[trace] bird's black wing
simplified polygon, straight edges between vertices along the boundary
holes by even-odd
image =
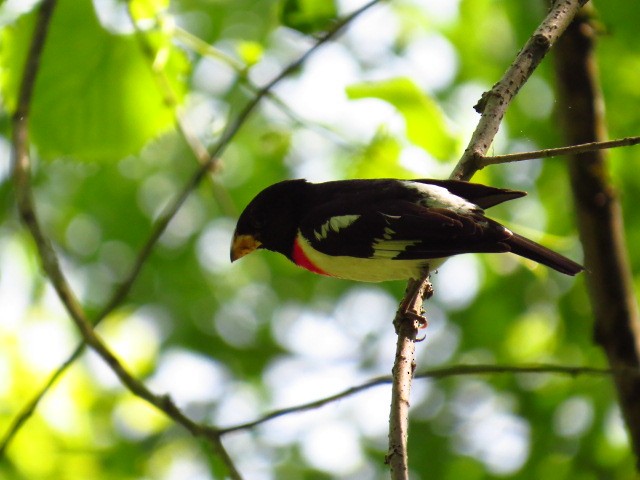
[[[513,234],[497,223],[485,218],[480,210],[472,213],[460,213],[444,208],[431,208],[401,200],[392,200],[369,205],[335,202],[328,202],[310,211],[301,221],[300,231],[314,249],[331,256],[349,256],[362,258],[411,259],[424,259],[444,257],[462,253],[477,252],[505,252],[510,250],[505,241]]]

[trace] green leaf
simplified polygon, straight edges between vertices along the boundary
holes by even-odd
[[[43,156],[50,157],[67,155],[86,160],[114,159],[136,152],[151,139],[170,128],[174,120],[173,107],[166,104],[151,67],[152,61],[144,55],[136,38],[132,35],[115,35],[103,29],[98,22],[90,0],[61,0],[54,14],[42,56],[31,106],[31,138]],[[5,29],[2,40],[3,48],[0,60],[2,71],[1,85],[3,96],[9,109],[15,109],[17,95],[27,51],[30,44],[34,13],[22,17],[11,27]],[[186,61],[182,53],[170,46],[160,33],[154,33],[152,43],[162,47],[166,56],[160,67],[167,78],[177,100],[182,98],[184,90],[182,77],[186,69]]]
[[[324,30],[332,22],[337,18],[337,10],[335,0],[284,0],[282,4],[281,15],[281,20],[284,25],[302,32],[308,34]]]
[[[347,94],[350,99],[377,98],[385,101],[391,104],[401,113],[405,120],[407,137],[411,142],[420,147],[439,160],[448,160],[454,154],[457,143],[457,139],[448,129],[445,116],[433,99],[424,94],[412,80],[405,78],[392,79],[374,82],[363,82],[347,87]]]
[[[410,177],[412,173],[400,166],[399,161],[400,155],[402,148],[398,140],[381,129],[376,134],[370,143],[350,162],[348,176],[354,178],[361,178],[406,177]]]

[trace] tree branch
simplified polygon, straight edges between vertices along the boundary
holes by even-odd
[[[539,364],[518,366],[506,365],[474,364],[476,365],[459,365],[429,370],[415,375],[414,379],[429,379],[438,380],[453,377],[477,375],[516,374],[556,374],[574,377],[582,375],[609,376],[615,373],[625,375],[640,376],[640,370],[621,369],[620,371],[615,371],[609,368],[602,368],[548,364]],[[349,397],[378,386],[389,384],[393,382],[393,376],[384,376],[374,378],[360,385],[346,389],[333,395],[300,405],[274,410],[252,421],[218,429],[217,432],[222,435],[238,431],[251,429],[260,425],[289,414],[298,413],[318,408],[330,403]]]
[[[149,391],[146,387],[129,373],[95,333],[83,310],[60,267],[57,255],[53,248],[49,239],[44,233],[39,222],[31,189],[31,161],[29,153],[29,112],[40,60],[49,26],[57,0],[45,0],[39,8],[37,20],[20,87],[16,111],[12,118],[13,124],[14,182],[20,217],[34,240],[44,270],[69,314],[80,331],[86,343],[92,347],[110,367],[131,392],[152,404],[189,430],[193,435],[206,438],[212,445],[216,453],[225,463],[232,478],[242,479],[220,441],[220,437],[203,428],[184,415],[167,396],[158,396]],[[1,449],[6,449],[6,441]]]
[[[408,437],[410,394],[413,375],[416,367],[415,360],[415,346],[417,334],[420,327],[426,326],[425,320],[422,316],[422,306],[425,299],[430,297],[434,294],[427,270],[422,279],[409,281],[405,298],[400,307],[394,320],[395,329],[398,337],[394,365],[392,371],[393,379],[389,426],[389,446],[385,461],[390,467],[391,478],[395,480],[405,480],[409,478],[408,452],[407,453]]]
[[[578,225],[585,256],[586,282],[595,319],[595,339],[606,353],[610,366],[616,370],[623,367],[636,368],[640,365],[640,319],[624,237],[624,226],[620,203],[609,178],[604,151],[592,151],[570,157],[569,164],[572,189],[577,212]],[[596,142],[606,137],[603,102],[594,55],[594,35],[589,20],[589,12],[584,11],[574,22],[558,45],[556,68],[560,105],[560,115],[568,143]],[[632,447],[640,469],[640,379],[617,373],[614,378],[620,405],[630,435]]]
[[[180,134],[186,142],[194,157],[201,165],[209,162],[210,156],[206,148],[188,126],[182,117],[178,114],[179,100],[167,76],[162,68],[157,68],[155,64],[156,52],[153,46],[146,36],[144,31],[140,27],[132,11],[132,6],[129,2],[127,10],[129,20],[133,26],[136,38],[143,54],[147,59],[160,91],[164,99],[165,104],[175,112],[175,121],[177,129]]]
[[[28,146],[28,119],[30,106],[41,55],[50,23],[56,4],[56,0],[44,0],[40,7],[34,30],[31,44],[25,65],[21,85],[19,90],[17,107],[12,119],[13,127],[13,168],[18,208],[21,217],[35,238],[42,238],[39,227],[33,220],[30,206],[32,202],[32,196],[29,171],[30,165]],[[0,445],[0,457],[3,455],[9,442],[36,408],[37,402],[31,402],[12,423],[4,436]],[[50,247],[47,241],[43,242],[43,251],[48,251]],[[52,378],[47,384],[45,391],[55,382],[56,378]],[[46,261],[52,262],[50,255]]]
[[[547,16],[530,38],[502,78],[490,91],[485,93],[475,108],[482,114],[479,122],[463,155],[450,176],[451,179],[468,180],[481,168],[479,161],[489,149],[498,130],[503,117],[510,103],[515,96],[553,45],[566,29],[580,8],[588,0],[557,0],[551,8]]]
[[[219,60],[228,66],[233,69],[242,85],[252,94],[257,94],[260,88],[250,80],[247,70],[247,66],[238,60],[197,37],[178,26],[174,26],[175,38],[179,41],[186,47],[196,52],[201,56]],[[269,91],[265,97],[274,105],[296,125],[316,132],[330,139],[343,149],[348,150],[354,149],[348,141],[337,132],[325,125],[307,121],[294,112],[290,106],[273,91]]]
[[[640,144],[640,136],[634,136],[610,141],[592,142],[575,145],[533,151],[492,156],[483,156],[478,161],[478,168],[481,169],[487,166],[534,159],[547,158],[565,155],[571,155],[615,148],[632,146]]]
[[[482,114],[477,126],[463,155],[450,176],[451,179],[468,180],[481,168],[480,161],[491,145],[506,111],[510,103],[555,42],[563,33],[586,0],[556,0],[548,14],[532,35],[502,78],[490,91],[485,93],[475,108]],[[390,424],[389,464],[393,460],[391,471],[392,478],[403,479],[408,478],[406,451],[406,444],[402,445],[402,435],[407,433],[400,428],[392,434],[390,430],[399,428]],[[399,379],[397,384],[404,389],[399,398],[408,399],[411,385],[411,378],[408,382]],[[408,415],[408,410],[403,408],[404,402],[398,402],[391,408],[402,408],[401,412],[390,412],[393,421],[397,416]],[[398,350],[407,342],[412,343],[410,333],[404,333],[398,337]],[[395,373],[405,372],[406,369],[397,368],[398,362],[405,363],[406,359],[396,357]],[[415,286],[411,280],[407,288],[408,292]],[[421,280],[422,285],[429,281],[426,277]],[[406,294],[402,304],[408,301],[409,296]],[[398,422],[408,422],[408,418],[400,420],[398,416]],[[400,459],[395,458],[398,453],[405,457]]]

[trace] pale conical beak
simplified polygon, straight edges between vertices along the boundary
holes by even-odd
[[[233,239],[231,247],[230,255],[231,263],[239,259],[252,252],[261,246],[261,242],[254,237],[250,235],[236,235]]]

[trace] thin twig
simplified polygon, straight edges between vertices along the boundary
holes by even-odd
[[[215,148],[212,156],[215,157],[219,155],[246,120],[249,115],[263,98],[269,94],[275,85],[300,67],[307,59],[310,56],[323,45],[334,37],[354,19],[381,1],[382,0],[371,0],[345,17],[335,22],[327,32],[318,38],[317,42],[297,59],[284,68],[278,75],[259,90],[258,90],[253,98],[238,115],[234,121],[228,124],[226,129],[219,141],[217,149]]]
[[[173,111],[176,129],[183,139],[197,162],[201,165],[206,165],[210,158],[209,152],[204,144],[195,133],[181,113],[179,99],[163,66],[158,64],[157,60],[158,54],[145,32],[140,26],[133,13],[130,2],[127,9],[129,19],[132,24],[141,51],[148,61],[150,69],[155,79],[166,105]],[[209,176],[214,198],[224,212],[228,214],[236,214],[235,208],[228,192],[219,184],[213,181],[213,176]],[[210,173],[214,174],[215,168],[211,167]]]
[[[415,375],[413,379],[431,379],[435,380],[461,376],[511,374],[555,374],[576,377],[582,375],[609,376],[615,373],[640,375],[640,371],[636,370],[632,371],[626,369],[622,372],[617,372],[609,368],[603,368],[549,364],[539,364],[518,366],[512,365],[504,365],[480,364],[476,365],[459,365],[429,370]],[[310,402],[286,408],[274,410],[252,421],[218,429],[217,432],[221,435],[251,429],[280,417],[295,413],[299,413],[318,408],[330,403],[350,397],[362,392],[378,386],[392,384],[393,376],[382,376],[373,378],[361,384],[344,390],[333,395]]]
[[[478,166],[480,170],[486,166],[527,160],[545,158],[566,155],[573,155],[607,149],[632,146],[640,144],[640,136],[634,136],[608,141],[593,142],[563,147],[553,148],[534,151],[491,156],[484,156],[478,160]]]
[[[267,422],[286,415],[319,408],[325,405],[356,394],[362,391],[367,390],[373,387],[385,384],[389,384],[392,380],[392,376],[384,376],[375,378],[355,387],[351,387],[336,394],[314,401],[291,407],[275,410],[255,420],[249,422],[217,429],[220,435],[253,428]]]
[[[217,162],[218,157],[234,137],[261,99],[267,95],[275,85],[300,66],[315,50],[335,36],[350,22],[381,0],[373,0],[336,23],[313,47],[292,63],[282,72],[258,92],[253,100],[249,102],[219,140],[213,150],[184,186],[173,201],[158,218],[147,240],[141,248],[127,277],[121,282],[103,308],[95,317],[94,324],[98,323],[107,316],[124,301],[139,275],[148,257],[168,225],[190,194]],[[27,168],[15,169],[16,185],[24,184],[22,188],[16,188],[19,207],[26,222],[30,221],[33,211],[31,198],[26,202],[19,200],[22,195],[31,196],[30,190],[28,144],[26,122],[39,56],[39,50],[37,55],[29,54],[17,109],[14,118],[14,145],[16,165],[26,160]],[[78,345],[68,359],[54,372],[46,383],[32,399],[17,415],[0,443],[0,454],[5,451],[8,445],[35,410],[47,392],[82,353],[86,347],[84,343]],[[41,242],[35,241],[44,250],[50,250],[52,254],[43,255],[43,263],[51,259],[56,265],[55,270],[59,271],[55,254],[49,244],[48,240],[39,231],[37,237],[33,232],[34,238],[40,238]],[[47,20],[42,28],[38,22],[35,32],[32,47],[44,39]],[[41,11],[54,8],[55,0],[47,0],[41,4]],[[202,427],[201,434],[210,435],[213,430]],[[21,205],[26,203],[28,207],[23,213]],[[52,283],[56,286],[56,280],[51,278]],[[21,127],[19,122],[24,122],[25,126]],[[219,452],[225,454],[221,448]],[[44,268],[48,273],[50,269]]]
[[[574,377],[581,375],[588,375],[609,376],[615,373],[624,373],[630,375],[640,375],[640,370],[623,369],[623,372],[618,372],[611,368],[603,368],[584,366],[570,366],[555,364],[540,363],[542,364],[524,365],[520,366],[514,365],[494,365],[488,364],[466,365],[459,365],[431,370],[415,375],[415,379],[438,379],[456,376],[479,375],[512,374],[559,374]]]
[[[155,61],[156,53],[152,45],[147,38],[144,31],[140,27],[132,11],[132,6],[129,2],[127,10],[130,22],[133,26],[136,38],[143,54],[147,57],[153,74],[155,78],[166,105],[175,112],[175,118],[177,129],[186,142],[197,161],[201,164],[206,163],[210,157],[206,148],[195,135],[191,133],[191,129],[187,126],[185,121],[177,112],[179,105],[178,98],[163,68],[158,68]]]
[[[56,383],[71,364],[73,364],[86,348],[84,343],[81,343],[69,358],[53,372],[47,381],[28,403],[24,405],[13,419],[9,427],[0,441],[0,458],[2,458],[11,441],[20,430],[25,422],[34,414],[41,400]]]
[[[510,103],[515,96],[553,45],[566,29],[581,7],[588,0],[562,0],[554,3],[547,16],[532,35],[502,78],[491,90],[485,94],[476,107],[482,115],[466,149],[463,155],[450,176],[451,179],[468,180],[480,169],[479,161],[488,151],[498,130],[503,117]]]
[[[252,94],[257,94],[261,88],[251,81],[248,75],[247,66],[242,63],[233,57],[178,26],[174,26],[175,39],[182,42],[188,48],[194,51],[200,55],[218,60],[229,66],[238,76],[240,83]],[[316,122],[312,123],[302,118],[282,99],[274,91],[269,91],[265,97],[274,105],[296,125],[315,132],[328,138],[344,150],[355,150],[355,148],[335,131],[327,126]]]

